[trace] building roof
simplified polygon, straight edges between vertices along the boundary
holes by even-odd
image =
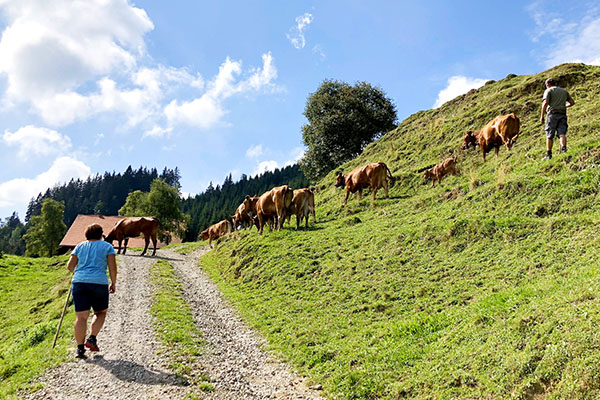
[[[104,234],[107,234],[119,220],[125,218],[121,216],[80,215],[82,214],[79,214],[66,233],[59,245],[62,247],[74,247],[79,243],[86,240],[85,235],[85,229],[90,225],[95,223],[102,226]],[[128,247],[138,247],[142,248],[146,245],[143,237],[137,238],[129,238]],[[176,236],[173,236],[171,243],[181,243],[181,239]],[[165,246],[166,244],[158,240],[157,247],[158,248]],[[118,242],[116,241],[112,244],[118,249]],[[149,247],[152,247],[152,242],[150,242]]]

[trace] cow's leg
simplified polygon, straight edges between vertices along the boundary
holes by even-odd
[[[358,190],[358,194],[359,200],[358,198],[359,202],[362,200],[362,191],[363,189],[362,188]]]
[[[258,220],[258,224],[257,229],[258,227],[258,233],[261,234],[262,234],[264,225],[264,217],[260,211],[257,216]]]
[[[495,154],[497,158],[499,151],[499,146],[495,146]]]
[[[129,238],[124,238],[124,241],[123,254],[127,253],[126,252]]]
[[[373,203],[375,203],[376,197],[376,195],[378,188],[374,188],[373,190],[373,194],[372,199]]]
[[[342,205],[346,205],[347,203],[348,198],[350,193],[350,191],[348,187],[346,187],[346,193],[345,198]]]
[[[146,236],[144,236],[145,244],[145,246],[143,252],[142,251],[141,256],[143,256],[146,252],[149,245],[149,240],[150,238]]]
[[[296,215],[296,221],[297,225],[296,230],[298,230],[301,222],[302,221],[302,217],[301,217],[300,213],[297,212]]]
[[[483,160],[485,163],[486,159],[486,146],[482,144],[481,146],[480,144],[480,147],[482,151]]]
[[[152,235],[151,237],[153,245],[153,254],[151,255],[155,256],[157,245],[157,237],[156,235]]]
[[[384,187],[386,199],[387,197],[389,200],[389,194],[388,192],[389,188],[387,180],[384,180]]]
[[[212,239],[213,239],[212,235],[209,235],[209,247],[212,248],[213,248],[212,243]]]

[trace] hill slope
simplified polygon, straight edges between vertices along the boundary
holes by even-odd
[[[345,208],[339,208],[344,195],[333,187],[335,171],[318,184],[317,224],[299,233],[290,228],[258,237],[255,230],[231,237],[202,259],[202,264],[249,321],[269,338],[270,342],[302,371],[323,384],[325,392],[335,398],[360,399],[383,398],[600,398],[600,294],[598,196],[600,177],[600,67],[566,64],[534,76],[510,76],[462,96],[436,110],[418,112],[364,151],[361,156],[344,166],[345,171],[368,162],[385,161],[398,179],[387,200],[379,199],[373,208],[367,196],[359,204],[354,196]],[[551,75],[568,89],[577,103],[570,111],[569,152],[543,163],[545,137],[539,119],[544,80]],[[499,158],[491,154],[484,165],[479,152],[459,150],[465,130],[481,128],[492,117],[514,111],[521,118],[522,132],[511,153],[501,148]],[[451,150],[458,154],[461,175],[447,178],[433,190],[417,170],[442,160]]]

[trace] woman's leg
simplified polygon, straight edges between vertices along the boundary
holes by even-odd
[[[88,321],[90,310],[84,311],[76,312],[76,320],[74,326],[74,334],[77,345],[83,344],[85,339],[87,328],[87,319]]]
[[[107,310],[108,309],[105,309],[101,311],[95,311],[94,314],[91,325],[91,330],[90,334],[94,336],[97,336],[104,324],[106,316]]]

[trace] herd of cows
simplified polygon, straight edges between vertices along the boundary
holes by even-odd
[[[265,224],[269,225],[271,231],[281,229],[286,221],[290,222],[291,216],[296,215],[296,230],[304,220],[307,228],[311,213],[316,223],[314,192],[308,188],[294,190],[285,185],[273,188],[260,196],[246,196],[230,220],[224,220],[212,225],[200,233],[200,239],[209,241],[209,246],[212,247],[212,241],[239,229],[257,227],[258,233],[262,235]],[[461,149],[479,146],[485,163],[487,153],[495,149],[496,156],[503,144],[509,151],[519,135],[520,122],[515,113],[496,117],[489,122],[479,131],[466,131]],[[358,192],[359,202],[362,198],[362,191],[367,188],[371,189],[374,203],[378,189],[384,188],[387,199],[389,185],[395,181],[386,163],[378,162],[358,167],[346,174],[337,172],[335,187],[345,187],[345,197],[343,203],[345,205],[350,194]],[[104,239],[109,242],[118,241],[120,253],[121,241],[125,241],[124,254],[127,246],[128,238],[132,237],[145,236],[144,256],[151,238],[154,246],[154,255],[156,251],[157,237],[159,222],[156,218],[139,217],[120,220]],[[448,174],[456,174],[457,157],[451,157],[424,171],[424,179],[432,179],[432,187]]]
[[[268,224],[271,230],[282,228],[285,221],[289,221],[292,215],[296,215],[297,230],[304,218],[308,228],[308,219],[311,212],[316,223],[314,193],[308,188],[293,190],[285,185],[274,188],[260,196],[247,196],[237,209],[231,220],[223,220],[209,227],[200,233],[201,240],[208,240],[212,248],[212,241],[226,234],[242,228],[256,226],[260,235],[263,231],[264,225]],[[511,114],[498,116],[489,122],[479,131],[467,131],[463,140],[462,149],[479,146],[485,163],[487,153],[494,149],[497,156],[500,147],[505,146],[509,151],[518,138],[520,127],[520,119],[512,112]],[[372,189],[373,203],[376,199],[377,189],[384,188],[387,199],[389,184],[393,185],[394,179],[389,169],[385,163],[379,162],[358,167],[346,174],[337,172],[335,187],[345,187],[345,197],[343,203],[345,205],[350,194],[358,192],[359,202],[362,198],[362,190],[368,188]],[[445,175],[457,173],[456,169],[457,161],[455,156],[446,159],[440,163],[424,171],[424,179],[432,179],[432,186],[440,182]]]

